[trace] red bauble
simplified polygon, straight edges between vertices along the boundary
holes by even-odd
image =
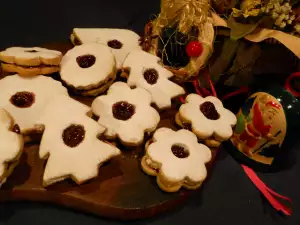
[[[202,44],[198,41],[194,40],[196,41],[190,41],[186,46],[186,52],[189,57],[196,57],[200,56],[201,52],[202,54],[203,48]]]

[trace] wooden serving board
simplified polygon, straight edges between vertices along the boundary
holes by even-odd
[[[0,189],[0,201],[16,201],[21,200],[49,202],[110,218],[126,220],[137,219],[151,217],[176,207],[180,205],[193,191],[188,191],[183,189],[176,193],[167,193],[160,190],[156,183],[156,179],[145,174],[141,169],[140,164],[140,160],[144,153],[144,146],[129,149],[120,145],[118,146],[122,151],[122,155],[111,160],[104,165],[99,170],[99,176],[80,186],[69,180],[62,181],[51,186],[46,189],[42,187],[42,180],[44,168],[46,161],[39,158],[39,144],[27,144],[24,152],[22,156],[21,161],[7,181]],[[160,113],[161,117],[161,121],[158,127],[169,127],[175,130],[178,129],[174,120],[176,109],[170,109]],[[52,49],[61,50],[64,54],[68,49],[72,48],[72,44],[53,44],[43,46]],[[86,105],[91,105],[93,98],[73,97]],[[216,155],[216,151],[213,151],[213,159],[207,166],[210,172]]]

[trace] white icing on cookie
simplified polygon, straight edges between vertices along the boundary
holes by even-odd
[[[5,182],[6,177],[7,163],[8,163],[16,159],[22,150],[23,148],[23,142],[21,136],[16,133],[11,131],[11,130],[13,123],[12,119],[4,109],[0,109],[0,185]]]
[[[25,60],[29,60],[36,59],[40,61],[40,64],[42,64],[44,60],[54,59],[62,56],[62,53],[58,51],[54,50],[50,50],[45,48],[35,47],[26,48],[24,47],[12,47],[8,48],[4,51],[0,52],[0,59],[5,62],[11,63],[15,63],[19,65],[20,65],[24,64],[19,61]],[[13,59],[10,58],[13,57]]]
[[[70,177],[76,181],[79,184],[92,178],[98,176],[98,169],[101,164],[111,158],[121,153],[115,146],[105,143],[97,138],[98,135],[104,132],[104,128],[95,121],[86,115],[90,111],[89,107],[66,96],[60,96],[50,103],[38,121],[39,124],[45,124],[45,130],[41,141],[39,153],[40,157],[44,158],[48,157],[43,179],[44,181],[44,186],[64,179]],[[71,125],[80,125],[84,127],[85,132],[84,139],[76,147],[70,147],[66,145],[63,139],[64,130]]]
[[[158,57],[148,53],[141,50],[135,50],[130,53],[126,58],[123,65],[124,68],[129,68],[130,72],[127,82],[131,87],[135,87],[135,86],[143,88],[150,92],[152,96],[152,102],[156,104],[159,109],[164,108],[171,107],[171,99],[185,93],[184,89],[178,85],[167,79],[172,78],[173,74],[158,63],[160,59]],[[155,82],[154,84],[147,82],[147,72],[152,73],[156,71],[158,76]],[[153,74],[152,76],[152,81],[153,81]]]
[[[179,183],[188,179],[193,182],[202,182],[206,178],[207,172],[205,164],[210,161],[212,156],[211,152],[207,146],[198,143],[196,135],[189,131],[183,129],[178,131],[174,131],[168,128],[159,128],[154,134],[153,138],[154,142],[149,145],[147,149],[147,154],[153,162],[160,165],[159,172],[161,174],[170,182]],[[184,158],[178,158],[172,151],[172,146],[175,145],[184,146],[188,153],[188,156]]]
[[[106,128],[105,134],[107,137],[114,138],[118,136],[123,143],[136,145],[141,143],[144,138],[144,132],[151,132],[155,130],[160,120],[160,117],[158,113],[154,108],[150,106],[151,102],[151,95],[145,90],[141,88],[131,89],[126,83],[120,82],[115,82],[109,89],[107,95],[97,97],[92,104],[92,109],[94,114],[100,116],[98,122]],[[115,118],[113,114],[113,105],[117,103],[123,101],[128,102],[134,106],[135,112],[129,119],[125,120],[120,120]]]
[[[89,86],[98,84],[106,80],[110,76],[115,76],[115,59],[109,47],[105,45],[93,43],[76,46],[67,52],[62,59],[61,64],[61,72],[60,70],[61,79],[70,85],[76,88]],[[80,67],[77,61],[77,57],[84,56],[87,55],[91,55],[95,57],[95,61],[93,65],[89,67],[85,68]]]
[[[131,51],[135,49],[140,49],[139,42],[140,36],[138,35],[134,32],[130,30],[122,29],[97,28],[74,28],[73,32],[80,40],[82,44],[91,43],[97,43],[106,44],[106,46],[108,42],[112,40],[117,40],[122,43],[122,48],[118,49],[116,49],[112,48],[112,52],[114,53],[116,60],[117,64],[117,68],[121,68],[125,58],[128,54]]]
[[[43,111],[48,103],[52,100],[61,95],[68,95],[67,89],[63,87],[60,82],[56,81],[50,77],[40,76],[31,77],[27,78],[15,75],[8,76],[0,80],[0,107],[8,111],[14,119],[16,124],[18,124],[22,133],[35,128],[36,120],[40,115]],[[19,92],[28,92],[34,94],[34,100],[33,104],[29,107],[22,108],[16,106],[11,103],[11,97]]]
[[[230,111],[223,107],[222,103],[217,97],[209,96],[204,98],[196,94],[189,94],[186,99],[186,103],[181,106],[179,110],[180,116],[186,121],[190,123],[192,127],[192,131],[200,138],[208,138],[214,135],[223,140],[227,140],[231,137],[233,132],[232,128],[236,123],[237,120],[235,115]],[[206,102],[212,102],[216,110],[219,115],[219,118],[215,120],[208,119],[202,112],[200,109],[200,105]]]

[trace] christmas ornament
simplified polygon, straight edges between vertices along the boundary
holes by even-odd
[[[162,60],[163,65],[172,72],[173,72],[177,81],[185,81],[190,80],[191,77],[198,75],[199,71],[206,63],[213,50],[214,31],[210,14],[210,6],[209,1],[191,0],[161,0],[161,11],[156,19],[148,23],[145,27],[144,37],[141,37],[140,44],[144,50],[152,54],[159,56]],[[199,46],[192,50],[191,49],[192,44]]]
[[[300,126],[299,120],[300,112],[300,102],[295,96],[300,92],[293,87],[296,77],[299,81],[300,73],[295,73],[288,78],[286,82],[285,88],[278,85],[270,85],[259,89],[249,97],[245,104],[241,108],[237,114],[237,124],[235,128],[234,133],[230,141],[224,143],[224,147],[239,161],[254,169],[264,171],[276,171],[286,166],[286,159],[290,150],[297,139],[295,132],[299,130]]]

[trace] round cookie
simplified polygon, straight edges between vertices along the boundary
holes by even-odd
[[[122,66],[125,58],[131,50],[140,49],[139,42],[140,36],[134,32],[130,30],[124,29],[102,28],[74,28],[71,36],[71,40],[74,45],[86,44],[91,43],[98,43],[106,45],[111,48],[116,60],[116,66],[119,70]]]
[[[157,184],[163,191],[170,192],[177,192],[182,186],[188,189],[196,189],[201,186],[202,182],[205,180],[207,173],[205,164],[209,162],[212,156],[209,148],[202,144],[198,143],[196,135],[189,131],[184,129],[178,131],[174,131],[168,128],[160,128],[154,132],[152,141],[146,145],[146,152],[141,161],[141,165],[144,172],[153,176],[157,176]]]
[[[106,95],[99,96],[92,102],[92,110],[94,114],[100,117],[98,123],[106,128],[104,135],[110,139],[114,139],[118,137],[124,145],[133,146],[141,144],[144,139],[145,132],[153,132],[156,128],[160,120],[159,114],[151,105],[151,94],[144,89],[140,88],[131,89],[126,83],[120,82],[115,82],[109,89]]]
[[[67,90],[60,82],[56,81],[50,77],[40,76],[29,77],[29,78],[18,76],[20,75],[14,74],[16,75],[7,76],[0,80],[0,107],[6,110],[14,119],[15,123],[19,126],[21,134],[27,135],[32,132],[40,131],[40,127],[36,126],[36,121],[45,108],[48,103],[52,100],[61,95],[69,96]]]
[[[24,144],[23,140],[22,135],[18,134],[17,133],[12,131],[14,126],[13,127],[14,123],[12,117],[8,114],[6,110],[2,109],[0,109],[0,186],[5,182],[7,178],[13,171],[15,167],[18,163],[23,149]]]
[[[90,44],[85,44],[75,47],[67,52],[62,59],[61,64],[61,68],[60,75],[62,80],[69,88],[75,92],[85,96],[96,96],[103,92],[105,92],[110,85],[116,78],[116,65],[114,56],[109,47],[101,44],[92,43]]]

